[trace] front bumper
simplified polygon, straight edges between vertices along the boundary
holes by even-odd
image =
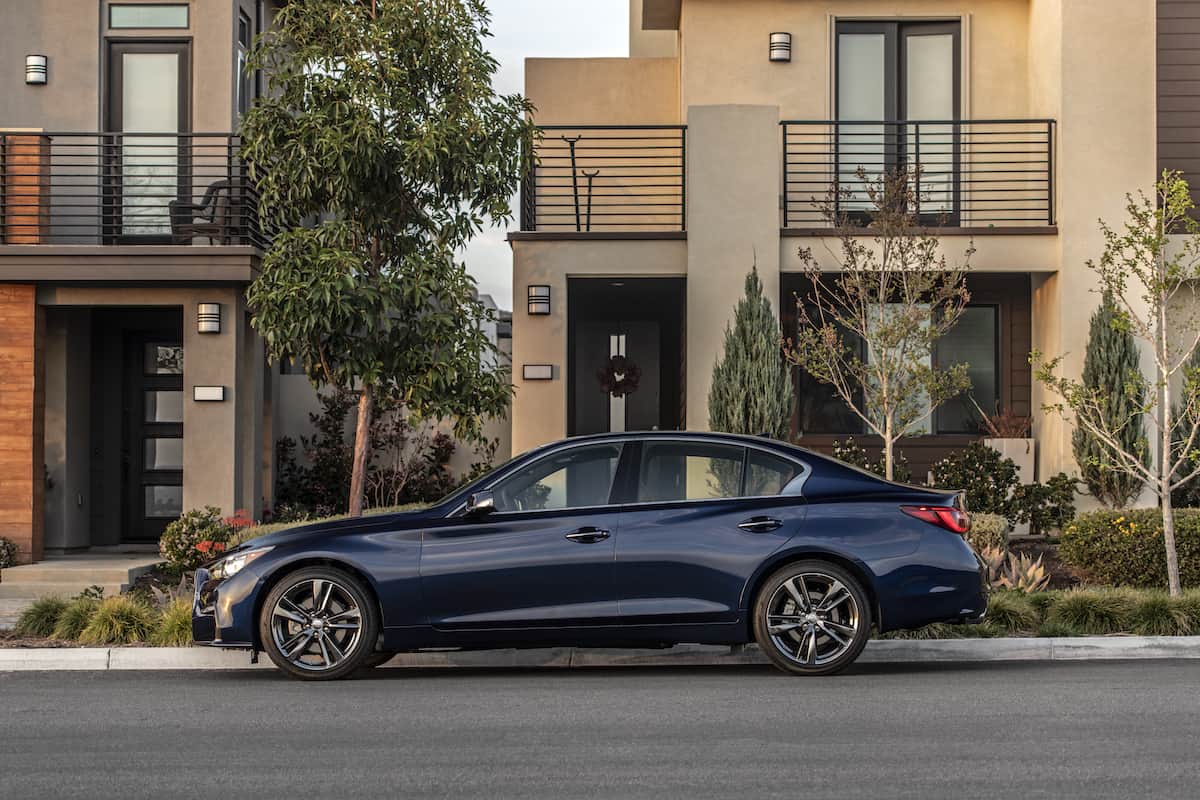
[[[195,588],[192,607],[192,628],[193,640],[198,644],[235,648],[254,648],[253,618],[253,591],[259,579],[246,569],[228,579],[214,579],[208,569],[200,568],[195,573]]]

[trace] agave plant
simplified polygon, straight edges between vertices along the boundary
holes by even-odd
[[[988,583],[993,589],[1010,589],[1027,593],[1042,591],[1048,587],[1051,577],[1040,555],[1036,560],[1026,555],[1014,553],[1005,553],[1001,548],[985,547],[978,551],[983,562]]]
[[[1036,560],[1024,554],[1010,553],[1007,558],[998,582],[999,586],[1027,593],[1042,591],[1048,587],[1051,577],[1044,565],[1041,555]]]

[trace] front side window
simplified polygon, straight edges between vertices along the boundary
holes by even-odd
[[[496,510],[500,512],[515,512],[594,507],[608,505],[621,453],[621,445],[605,444],[579,447],[553,453],[530,464],[503,479],[492,488]]]
[[[730,498],[741,496],[745,449],[739,447],[719,444],[672,442],[646,442],[643,447],[639,476],[637,502],[665,502]]]

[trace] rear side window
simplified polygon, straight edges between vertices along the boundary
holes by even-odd
[[[781,494],[786,486],[802,473],[802,467],[795,462],[760,451],[750,449],[748,456],[745,495],[751,497],[773,496]]]
[[[731,498],[740,496],[741,492],[745,451],[740,447],[707,443],[659,442],[650,441],[643,444],[637,498],[638,502],[663,502]]]

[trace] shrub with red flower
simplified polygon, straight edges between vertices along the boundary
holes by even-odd
[[[235,527],[222,517],[220,509],[211,506],[201,509],[194,509],[186,512],[167,526],[160,539],[160,554],[171,566],[185,570],[192,570],[223,552],[236,531]]]

